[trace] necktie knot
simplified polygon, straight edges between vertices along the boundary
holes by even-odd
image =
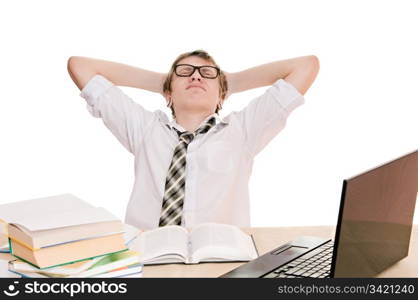
[[[187,146],[198,134],[203,134],[207,132],[215,125],[216,121],[215,117],[212,117],[204,124],[196,130],[193,132],[186,131],[182,132],[181,132],[176,129],[175,129],[179,136],[179,140],[184,142]]]
[[[179,133],[179,139],[185,143],[188,144],[194,139],[195,135],[196,134],[186,131],[185,132]]]

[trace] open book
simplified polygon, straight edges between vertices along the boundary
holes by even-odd
[[[148,231],[143,232],[130,244],[130,249],[134,250],[140,253],[140,260],[144,265],[157,264],[178,263],[193,264],[203,262],[247,261],[257,258],[258,254],[254,243],[252,237],[241,231],[238,227],[230,225],[213,223],[204,223],[190,230],[180,226],[167,226]]]

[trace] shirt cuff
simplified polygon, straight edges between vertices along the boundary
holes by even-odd
[[[100,112],[97,106],[98,102],[98,98],[110,88],[114,85],[113,83],[100,74],[96,74],[91,78],[80,92],[80,96],[86,100],[87,104],[87,108],[92,115],[96,117],[100,117]]]
[[[289,113],[299,106],[305,102],[304,96],[291,84],[283,79],[280,79],[274,83],[267,91],[269,93],[273,96],[273,98],[277,100],[282,107]]]

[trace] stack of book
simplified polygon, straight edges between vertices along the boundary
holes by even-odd
[[[94,276],[113,277],[141,274],[142,269],[137,252],[129,251],[124,238],[124,226],[122,222],[103,208],[92,206],[86,202],[70,194],[55,196],[11,203],[0,206],[0,219],[7,224],[7,234],[10,253],[18,259],[9,262],[9,270],[26,277],[90,277]]]

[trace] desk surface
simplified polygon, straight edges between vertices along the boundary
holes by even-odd
[[[260,255],[262,255],[280,245],[295,239],[297,236],[306,235],[316,236],[334,239],[335,227],[327,226],[318,226],[316,227],[288,227],[266,228],[257,228],[243,229],[248,233],[253,234],[256,245]],[[201,263],[203,264],[191,265],[176,264],[153,266],[145,266],[143,272],[144,277],[217,277],[241,265],[243,263]],[[412,232],[410,247],[408,256],[381,273],[376,277],[418,277],[418,225],[414,225]]]
[[[244,229],[244,231],[253,235],[259,254],[261,255],[285,243],[295,239],[297,236],[308,235],[330,238],[334,238],[335,227],[327,226],[318,226],[316,227],[288,227],[266,228],[254,228]],[[243,263],[202,263],[195,265],[173,264],[154,266],[144,266],[143,273],[143,277],[217,277],[241,265]],[[418,225],[413,226],[409,252],[409,255],[378,275],[377,277],[418,277]],[[10,254],[0,253],[0,262],[11,259]]]

